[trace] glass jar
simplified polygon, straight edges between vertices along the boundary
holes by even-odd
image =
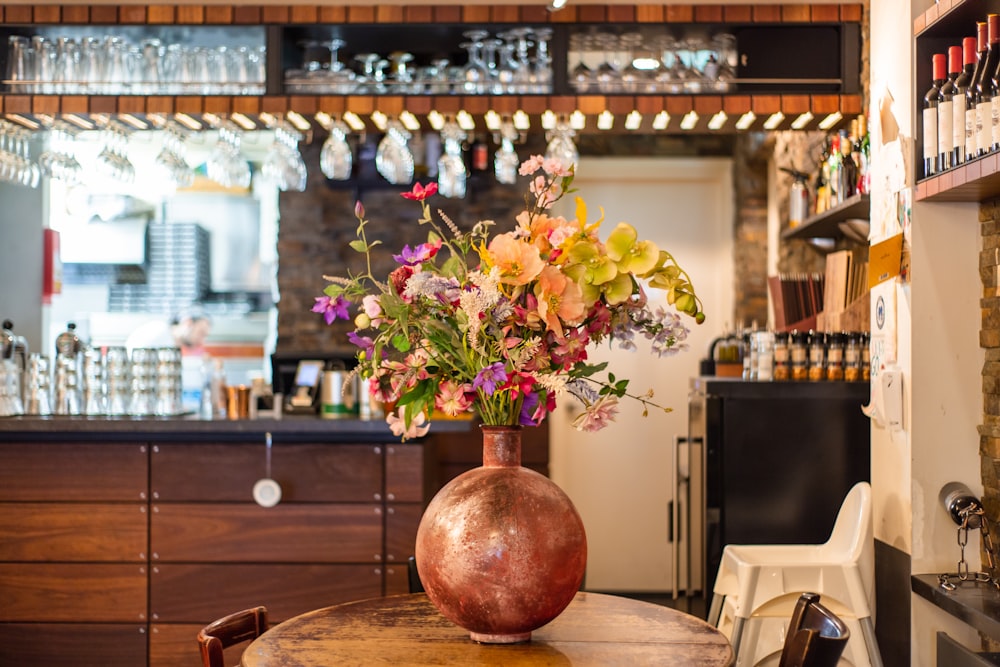
[[[756,351],[756,372],[753,378],[758,381],[770,381],[773,379],[774,357],[774,333],[767,331],[760,331],[754,333],[754,348]]]
[[[840,332],[836,332],[827,335],[826,351],[825,376],[826,380],[831,381],[840,381],[844,380],[845,371],[844,364],[845,333]]]
[[[850,382],[861,381],[861,334],[858,332],[849,332],[846,337],[844,353],[844,380]]]
[[[825,376],[826,335],[822,332],[816,332],[814,331],[810,333],[809,341],[808,362],[808,379],[811,381],[822,381]]]
[[[774,334],[774,358],[773,379],[776,381],[788,381],[791,377],[789,341],[789,334],[786,332],[778,332]]]
[[[808,334],[804,332],[793,332],[790,338],[789,353],[791,369],[791,376],[794,381],[804,381],[808,380]]]

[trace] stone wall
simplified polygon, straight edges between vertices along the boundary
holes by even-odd
[[[367,179],[371,187],[342,186],[330,187],[317,167],[322,139],[301,147],[309,170],[309,185],[305,193],[283,193],[280,198],[278,290],[278,352],[309,351],[353,355],[354,347],[345,339],[352,325],[341,321],[328,328],[321,316],[309,311],[325,285],[322,275],[341,275],[362,270],[362,257],[347,246],[355,237],[357,222],[354,216],[355,201],[362,201],[371,223],[367,228],[371,240],[382,239],[386,251],[379,254],[380,264],[372,268],[375,275],[387,275],[395,266],[389,251],[397,251],[404,243],[414,244],[426,240],[426,229],[417,225],[419,206],[398,196],[404,188],[392,187],[377,178]],[[631,155],[735,155],[737,180],[735,233],[737,237],[735,261],[736,311],[730,321],[766,321],[767,303],[765,272],[766,262],[767,140],[764,134],[751,134],[733,144],[732,138],[706,137],[681,143],[669,136],[640,139],[630,134],[581,140],[579,147],[582,154]],[[463,200],[447,200],[437,196],[433,204],[446,212],[460,228],[467,229],[481,219],[494,219],[501,230],[510,228],[515,214],[522,209],[526,182],[511,186],[497,185],[488,171],[471,182],[469,196]],[[520,155],[545,152],[541,137],[517,147]],[[739,156],[751,150],[753,154],[745,160]]]
[[[1000,515],[1000,199],[982,203],[980,210],[981,234],[980,273],[982,284],[980,346],[986,351],[982,373],[983,409],[983,422],[979,427],[982,483],[984,487],[984,508],[988,517],[995,523]],[[995,530],[993,536],[994,542],[998,539]]]

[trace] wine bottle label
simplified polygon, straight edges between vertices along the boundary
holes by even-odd
[[[977,141],[978,137],[977,124],[977,112],[975,108],[967,108],[966,112],[965,135],[966,156],[973,157],[977,154]]]
[[[938,153],[949,155],[952,151],[954,134],[953,109],[953,104],[952,100],[938,102]],[[998,99],[998,104],[993,107],[995,114],[1000,111],[1000,99]],[[1000,120],[1000,113],[996,117]]]
[[[992,97],[991,104],[991,146],[996,145],[1000,145],[1000,95]]]
[[[938,145],[937,134],[938,127],[936,114],[937,109],[932,107],[923,109],[923,158],[932,160],[936,157]]]
[[[966,101],[964,95],[956,95],[953,99],[953,146],[959,148],[959,153],[964,154],[967,140],[966,135]]]
[[[990,100],[985,102],[980,102],[977,106],[977,128],[978,132],[977,143],[977,147],[979,151],[988,151],[992,145],[992,104]]]

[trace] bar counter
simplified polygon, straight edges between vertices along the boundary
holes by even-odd
[[[175,441],[180,437],[186,440],[210,440],[218,442],[249,441],[262,441],[266,432],[283,441],[340,442],[399,442],[400,438],[392,434],[385,420],[335,419],[322,419],[315,416],[285,415],[280,419],[203,420],[194,416],[166,417],[75,417],[67,416],[33,417],[28,416],[0,418],[0,442],[27,439],[34,441],[63,440],[70,436],[75,440],[97,440],[116,441],[141,439],[148,441]],[[471,431],[473,427],[471,420],[433,420],[430,434]]]

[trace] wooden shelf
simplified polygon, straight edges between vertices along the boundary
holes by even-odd
[[[992,154],[964,164],[956,168],[917,182],[913,198],[918,201],[961,202],[977,202],[1000,196],[1000,155]]]
[[[845,237],[839,227],[839,223],[851,219],[869,219],[870,213],[870,199],[868,194],[856,194],[835,207],[821,214],[809,218],[797,227],[782,232],[782,239],[839,238]]]

